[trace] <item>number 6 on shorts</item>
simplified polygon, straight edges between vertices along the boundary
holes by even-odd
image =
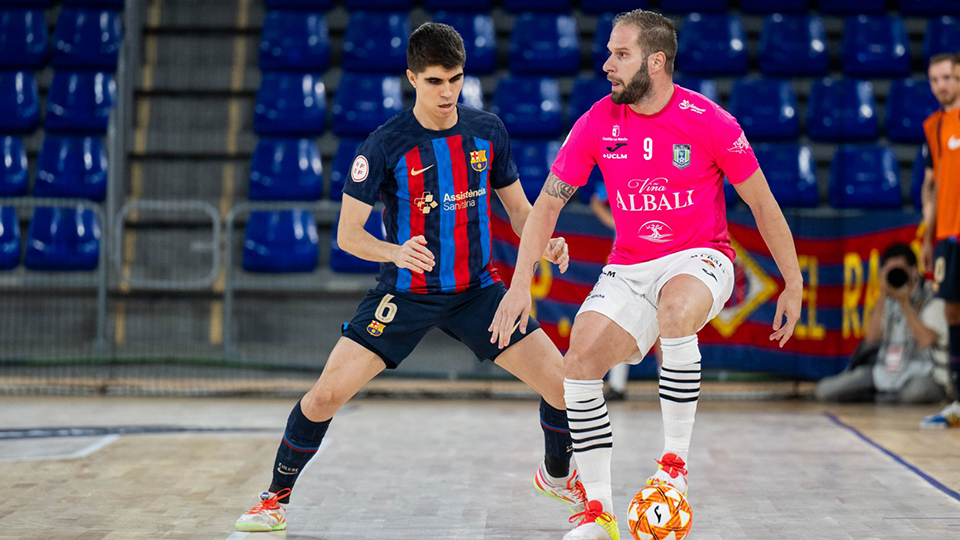
[[[375,316],[377,320],[385,324],[393,321],[396,315],[398,309],[397,305],[390,301],[395,297],[391,294],[386,294],[382,299],[375,312]]]

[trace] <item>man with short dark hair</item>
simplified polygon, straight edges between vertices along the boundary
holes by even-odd
[[[897,403],[912,404],[935,403],[943,399],[946,394],[936,375],[938,365],[946,363],[947,326],[943,314],[943,301],[935,296],[932,285],[918,273],[916,255],[907,244],[895,243],[887,248],[881,257],[880,284],[880,296],[871,313],[864,338],[858,352],[874,357],[872,361],[867,359],[834,376],[822,379],[817,385],[816,398],[822,401],[843,402],[876,401],[880,403]]]
[[[545,442],[545,457],[533,480],[538,490],[566,504],[573,513],[581,512],[586,501],[576,470],[570,469],[571,441],[565,412],[561,353],[532,318],[524,322],[536,331],[512,334],[517,345],[505,350],[490,343],[490,333],[481,325],[492,317],[506,290],[491,263],[490,190],[494,190],[506,210],[513,228],[519,235],[531,208],[521,186],[505,129],[498,116],[457,104],[464,77],[465,52],[461,36],[449,25],[426,23],[413,32],[409,40],[407,78],[417,93],[414,107],[398,114],[372,133],[359,149],[344,191],[338,230],[338,246],[358,257],[382,263],[378,285],[368,293],[330,355],[318,381],[292,410],[276,455],[271,488],[260,495],[261,501],[235,523],[240,531],[268,531],[286,529],[285,505],[302,469],[318,450],[335,412],[380,371],[397,368],[430,329],[437,328],[468,346],[479,360],[490,360],[522,380],[541,395],[540,420]],[[364,225],[378,197],[385,205],[383,217],[387,240],[383,242],[364,230]],[[563,238],[551,239],[543,256],[566,272],[569,258]]]
[[[944,313],[949,329],[949,360],[955,396],[960,400],[960,246],[957,241],[960,237],[960,54],[954,55],[937,55],[931,58],[929,69],[931,89],[942,108],[929,116],[923,124],[930,156],[932,174],[925,176],[923,217],[925,223],[921,257],[926,271],[933,270],[934,288],[944,303]],[[960,427],[960,401],[954,401],[937,414],[926,417],[921,422],[922,427]]]

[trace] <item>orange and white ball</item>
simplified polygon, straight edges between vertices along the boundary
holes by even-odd
[[[683,540],[689,532],[692,524],[692,512],[686,499],[682,493],[674,487],[667,484],[655,484],[646,486],[635,496],[628,510],[628,519],[629,529],[634,539],[639,540]]]

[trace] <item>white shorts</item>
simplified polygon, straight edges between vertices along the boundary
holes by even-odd
[[[606,264],[597,283],[577,313],[595,311],[609,318],[634,337],[640,352],[625,360],[633,365],[639,363],[659,337],[660,332],[657,317],[657,305],[661,288],[672,278],[681,274],[686,274],[699,278],[713,294],[713,303],[706,321],[713,319],[721,310],[731,295],[734,283],[733,263],[720,251],[709,248],[698,248],[682,251],[654,260],[632,265]]]

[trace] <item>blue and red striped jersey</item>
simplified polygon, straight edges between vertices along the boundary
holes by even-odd
[[[378,289],[418,293],[454,293],[492,285],[500,280],[491,264],[490,208],[491,190],[506,187],[519,179],[505,127],[496,115],[458,104],[458,123],[448,130],[434,131],[420,126],[411,108],[395,116],[371,134],[359,149],[351,170],[351,179],[344,188],[345,194],[371,205],[379,198],[384,204],[383,220],[387,241],[401,245],[412,237],[423,235],[436,259],[433,271],[418,274],[389,263],[381,263]]]

